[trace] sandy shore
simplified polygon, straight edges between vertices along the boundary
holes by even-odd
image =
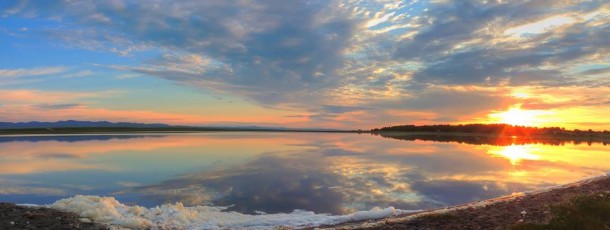
[[[552,207],[569,201],[577,197],[593,197],[605,202],[610,202],[610,177],[603,176],[547,190],[504,197],[447,208],[427,211],[379,220],[344,224],[336,226],[319,227],[315,229],[509,229],[516,224],[531,223],[545,223],[553,218]],[[18,206],[10,203],[0,203],[0,229],[85,229],[90,230],[108,229],[101,224],[91,223],[89,219],[80,218],[76,215],[47,208]]]

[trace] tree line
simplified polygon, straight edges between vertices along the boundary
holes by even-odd
[[[466,133],[489,134],[515,135],[519,136],[526,135],[555,135],[586,134],[610,134],[610,132],[606,131],[581,130],[577,129],[573,130],[567,130],[561,127],[539,127],[521,126],[505,124],[462,124],[456,125],[441,124],[437,125],[406,125],[392,126],[372,129],[371,132],[385,132],[389,131],[400,132],[431,132],[454,133]]]

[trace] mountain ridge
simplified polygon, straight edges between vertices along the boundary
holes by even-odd
[[[226,126],[220,125],[198,126],[171,125],[160,123],[148,123],[126,122],[94,121],[61,120],[63,121],[47,122],[34,121],[24,122],[0,122],[0,130],[17,129],[44,129],[67,128],[167,128],[190,129],[207,129],[216,130],[220,129],[229,131],[238,130],[250,130],[254,131],[267,130],[290,131],[345,131],[345,130],[325,128],[294,128],[270,126],[269,127],[252,125],[237,126],[231,125]]]
[[[158,123],[147,123],[125,122],[96,121],[89,121],[67,120],[61,120],[63,121],[49,122],[32,121],[28,122],[0,122],[0,129],[17,129],[40,128],[84,128],[107,127],[112,127],[145,128],[155,128],[174,127],[166,124]]]

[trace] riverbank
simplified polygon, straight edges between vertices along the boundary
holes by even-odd
[[[581,228],[587,224],[591,225],[590,229],[604,229],[604,226],[610,226],[610,179],[607,175],[549,189],[503,197],[446,208],[402,215],[384,219],[361,222],[353,222],[332,226],[319,227],[315,229],[545,229],[546,224],[560,222],[562,226],[571,224]],[[0,203],[0,229],[76,229],[99,230],[109,228],[101,224],[92,223],[89,219],[79,217],[75,214],[47,208],[22,206],[6,203]]]

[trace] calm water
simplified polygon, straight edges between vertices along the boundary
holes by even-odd
[[[600,174],[610,170],[610,147],[599,143],[588,143],[553,142],[552,145],[502,141],[503,144],[467,141],[453,142],[445,138],[440,142],[410,138],[392,139],[367,134],[226,132],[222,133],[128,135],[95,135],[16,137],[0,137],[0,201],[23,203],[46,204],[78,194],[113,196],[123,203],[151,206],[171,202],[182,202],[186,205],[233,205],[231,209],[245,213],[260,211],[269,213],[288,212],[298,209],[337,214],[379,207],[392,206],[403,209],[424,209],[452,205],[565,183]]]

